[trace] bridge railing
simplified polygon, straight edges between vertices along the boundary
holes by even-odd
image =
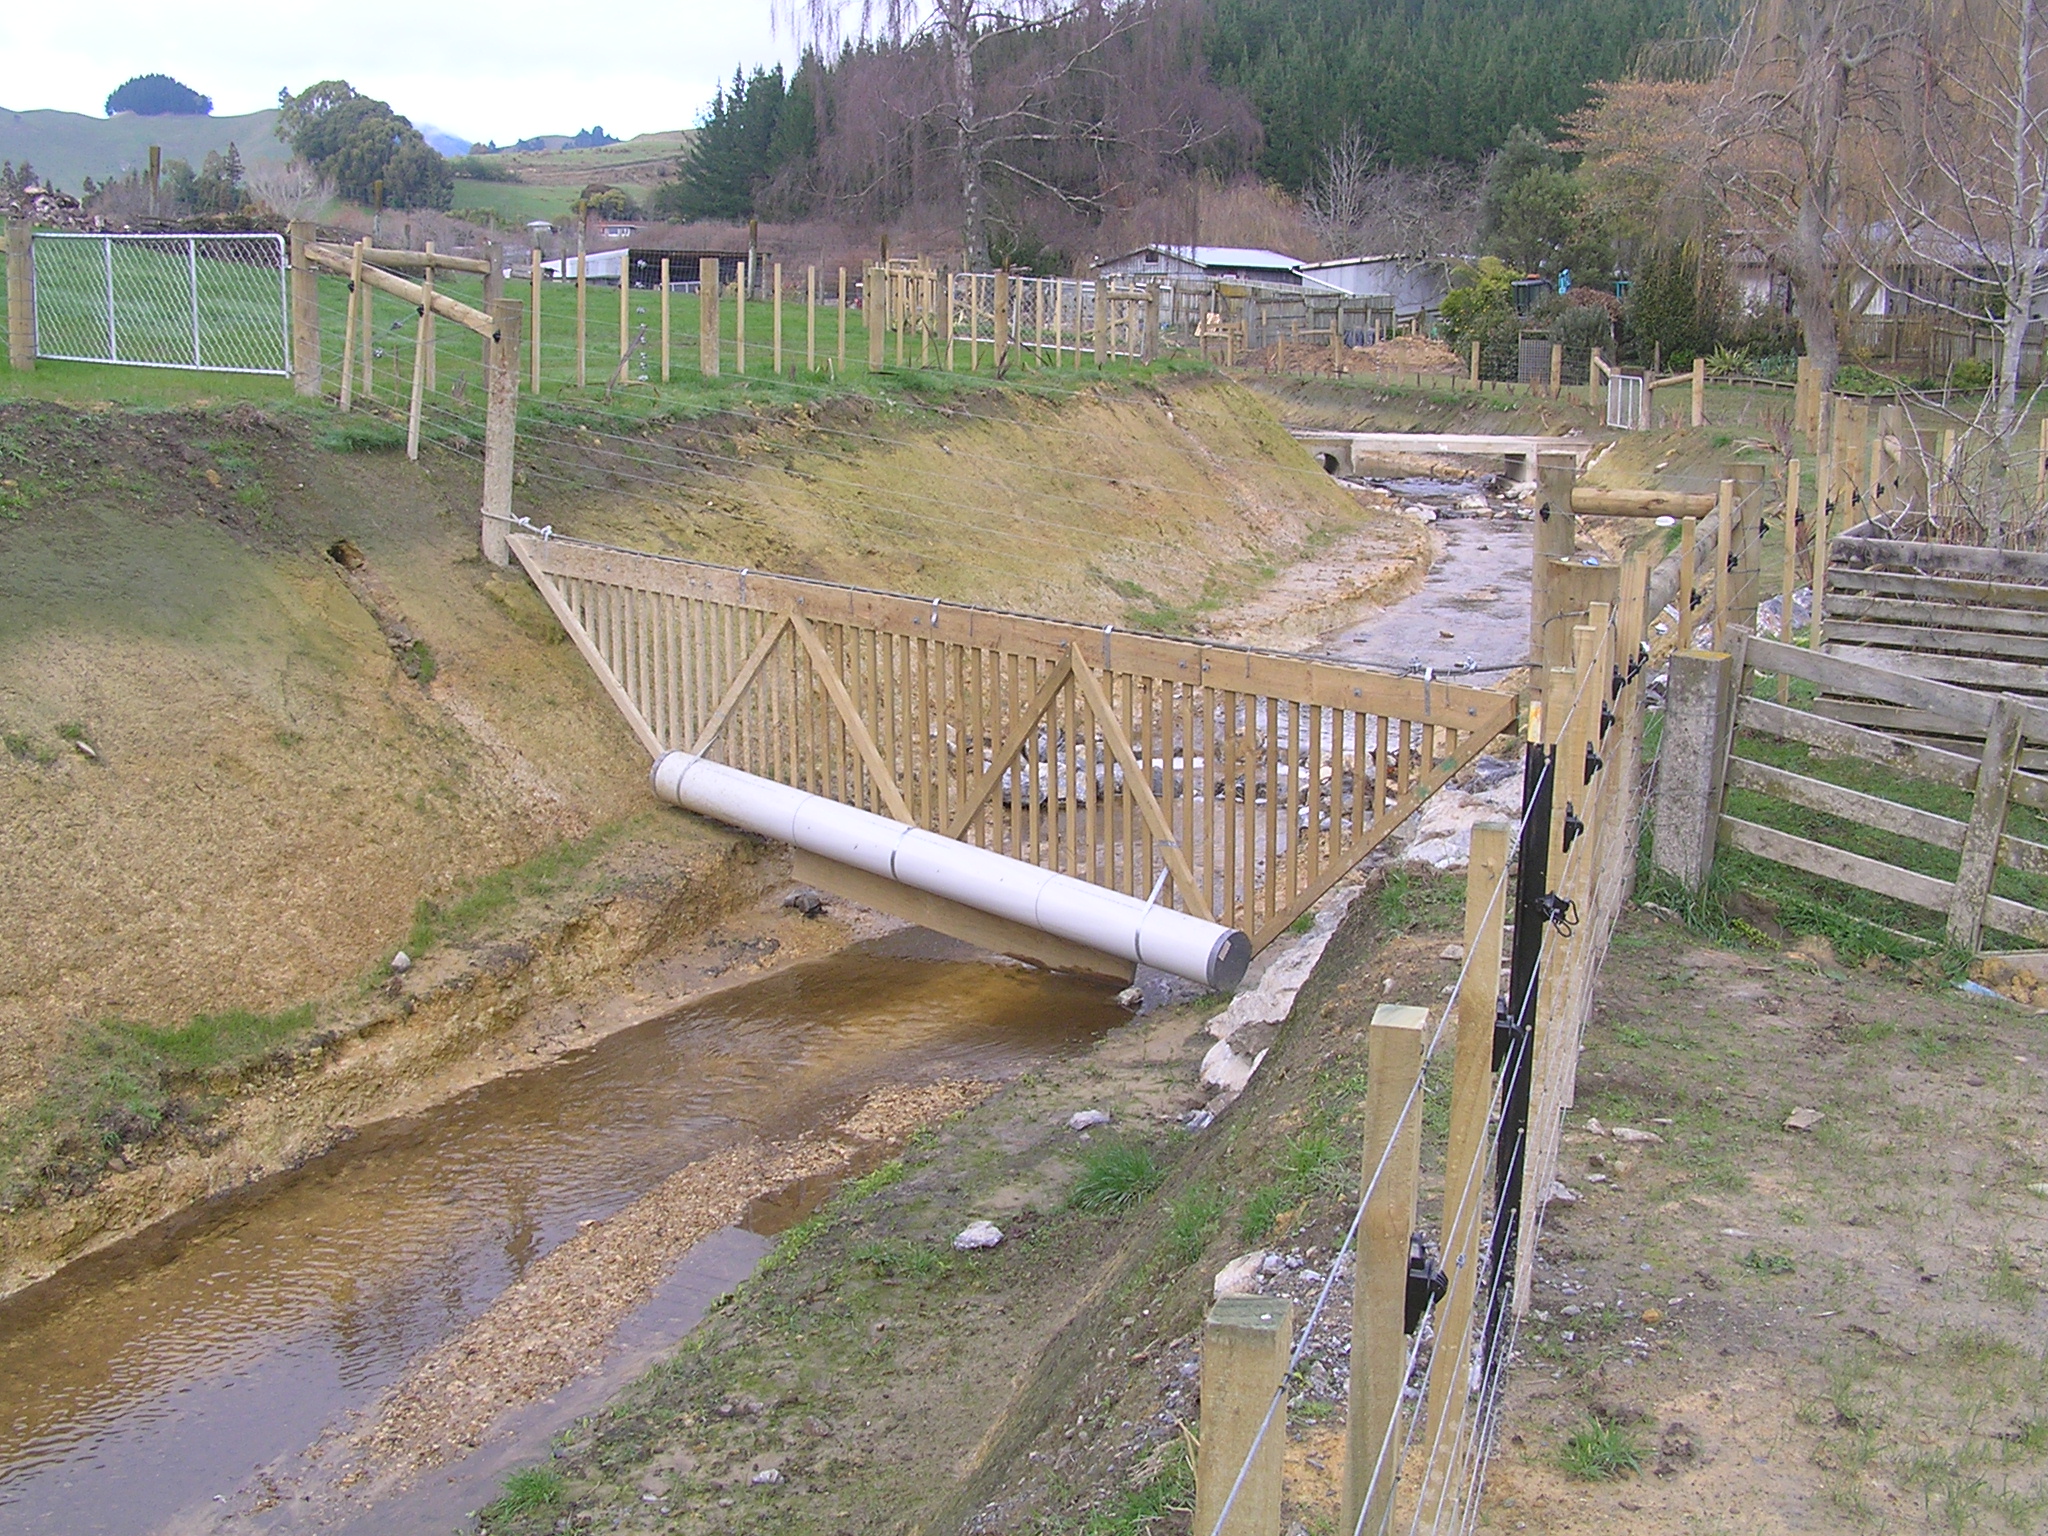
[[[1306,658],[1086,626],[518,533],[510,545],[651,756],[677,748],[1017,858],[1245,930],[1257,949],[1278,934],[1516,719],[1514,696]]]

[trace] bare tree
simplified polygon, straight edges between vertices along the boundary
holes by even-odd
[[[1338,254],[1355,242],[1372,209],[1371,193],[1381,152],[1366,136],[1359,125],[1350,123],[1335,141],[1324,144],[1317,170],[1303,194],[1304,211],[1330,254]]]
[[[1126,179],[1136,170],[1187,157],[1231,133],[1252,131],[1242,113],[1162,46],[1193,14],[1182,0],[860,0],[776,0],[778,21],[795,29],[823,56],[840,58],[831,148],[843,194],[858,200],[892,184],[916,191],[928,156],[943,156],[960,212],[962,242],[971,265],[988,261],[993,193],[1000,187],[1016,188],[1093,219],[1138,195]],[[850,33],[862,46],[844,50]]]
[[[255,201],[288,220],[312,218],[335,197],[335,185],[301,160],[295,159],[283,165],[261,164],[245,176],[244,184]]]
[[[1330,257],[1370,253],[1428,259],[1450,254],[1469,254],[1477,238],[1478,186],[1470,171],[1443,160],[1413,167],[1381,165],[1378,150],[1355,124],[1322,150],[1321,163],[1303,198],[1303,212]]]
[[[1733,40],[1729,67],[1712,110],[1705,154],[1740,228],[1788,276],[1808,355],[1825,385],[1831,384],[1841,361],[1837,312],[1844,275],[1854,264],[1856,248],[1874,229],[1876,161],[1893,143],[1884,133],[1903,43],[1911,29],[1910,7],[1897,0],[1755,0]]]

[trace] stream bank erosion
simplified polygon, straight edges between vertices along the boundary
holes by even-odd
[[[773,904],[788,866],[751,839],[648,807],[641,754],[534,591],[475,557],[475,465],[432,452],[416,466],[293,405],[145,412],[19,403],[0,408],[0,455],[19,470],[0,546],[0,887],[24,893],[17,942],[0,955],[0,1294],[208,1196],[251,1184],[392,1115],[408,1114],[723,982],[842,944],[862,930],[805,922]],[[729,468],[693,481],[686,462],[659,496],[574,439],[533,434],[521,510],[568,530],[637,547],[1100,621],[1185,629],[1331,541],[1369,534],[1374,519],[1315,470],[1256,399],[1214,377],[1165,373],[1151,383],[1092,387],[1060,401],[989,389],[932,402],[831,401],[748,420],[616,423],[647,454],[677,447],[746,460],[744,495]]]

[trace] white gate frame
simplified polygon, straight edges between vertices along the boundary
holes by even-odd
[[[1610,372],[1607,382],[1607,405],[1606,426],[1620,430],[1643,430],[1646,426],[1646,382],[1642,375]]]
[[[35,306],[35,356],[51,360],[291,377],[289,268],[283,236],[265,232],[222,234],[115,234],[38,230],[32,241],[98,241],[102,245],[105,285],[107,352],[103,357],[44,351],[42,332],[43,305]],[[273,368],[203,363],[196,255],[201,242],[272,243],[277,253],[281,366]],[[114,285],[113,252],[115,242],[149,242],[163,247],[181,239],[186,245],[187,298],[191,328],[191,361],[173,363],[158,359],[122,358],[119,354]]]

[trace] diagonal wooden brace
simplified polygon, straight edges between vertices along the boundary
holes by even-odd
[[[810,656],[814,670],[874,781],[878,792],[895,818],[907,824],[915,824],[915,820],[901,790],[846,688],[834,662],[810,623],[800,614],[793,613],[787,621]]]
[[[1071,657],[1062,660],[1041,685],[1032,699],[1018,717],[1002,749],[992,755],[989,765],[963,791],[961,805],[946,830],[947,837],[960,838],[986,805],[1000,784],[1003,774],[1015,766],[1015,759],[1050,708],[1060,689],[1072,675]]]

